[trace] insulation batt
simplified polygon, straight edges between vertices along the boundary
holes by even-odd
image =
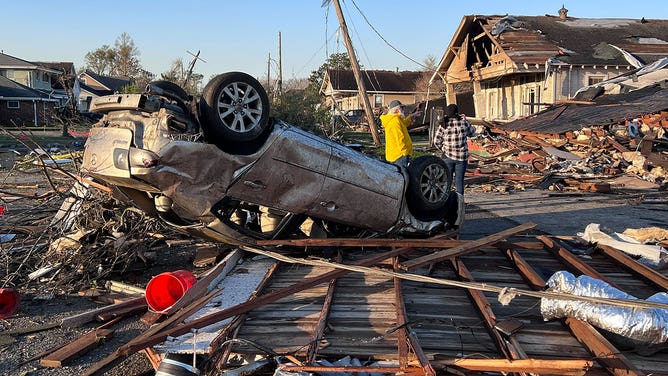
[[[668,310],[655,308],[626,308],[588,302],[541,298],[541,313],[546,320],[569,317],[575,318],[597,327],[630,339],[641,345],[650,345],[662,343],[668,341]],[[637,298],[617,289],[602,281],[584,275],[576,278],[571,273],[564,271],[558,271],[550,277],[547,283],[549,291],[592,297],[637,300]],[[662,303],[668,303],[668,294],[661,292],[650,296],[646,301]]]

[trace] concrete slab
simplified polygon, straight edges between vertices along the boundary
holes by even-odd
[[[473,239],[506,229],[517,224],[532,222],[537,224],[537,230],[554,235],[575,236],[578,232],[582,232],[589,223],[597,223],[617,232],[622,232],[628,228],[658,227],[668,229],[668,192],[648,191],[620,192],[609,194],[586,193],[562,194],[544,190],[528,190],[506,194],[479,192],[465,192],[465,198],[467,205],[467,217],[460,234],[462,239]]]

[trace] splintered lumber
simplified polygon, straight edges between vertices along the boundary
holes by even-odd
[[[517,359],[513,360],[505,359],[484,359],[462,358],[453,358],[451,359],[440,359],[432,361],[433,364],[443,367],[455,367],[472,371],[521,373],[540,374],[569,375],[584,375],[593,365],[593,361],[582,359],[556,360],[557,359]]]
[[[428,264],[438,262],[450,258],[459,256],[476,251],[484,247],[497,242],[521,232],[529,230],[537,226],[533,223],[526,223],[488,236],[475,240],[466,243],[449,249],[437,252],[410,260],[399,266],[403,269],[408,270]]]
[[[98,316],[114,312],[121,312],[131,307],[135,308],[147,306],[146,299],[142,296],[138,297],[132,298],[125,301],[96,309],[95,309],[62,319],[60,326],[63,328],[71,328],[80,326],[95,319]]]
[[[335,270],[293,285],[260,296],[254,299],[200,318],[172,328],[168,326],[177,322],[175,316],[179,316],[182,311],[189,310],[190,306],[183,309],[163,323],[156,325],[121,347],[107,357],[86,370],[83,375],[99,375],[119,363],[123,358],[148,347],[161,343],[169,336],[173,337],[187,333],[192,329],[201,328],[234,316],[245,313],[257,307],[271,303],[300,291],[310,288],[351,272],[347,270]],[[408,252],[411,249],[400,248],[379,254],[357,262],[356,265],[365,266],[370,266],[392,257]],[[186,317],[178,317],[182,321]]]
[[[89,332],[46,356],[40,360],[40,365],[47,367],[61,367],[66,363],[74,359],[78,356],[87,352],[97,346],[107,338],[111,337],[115,331],[108,329],[98,329],[93,331]]]
[[[639,263],[621,251],[609,246],[598,243],[597,247],[603,254],[612,259],[617,263],[633,272],[636,275],[652,283],[661,289],[668,291],[668,278],[652,269],[644,265]]]

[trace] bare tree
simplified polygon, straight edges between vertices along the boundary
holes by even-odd
[[[139,57],[140,53],[129,34],[123,32],[116,40],[114,50],[115,54],[114,59],[114,63],[111,71],[111,75],[136,78],[141,70],[141,65],[139,61]]]

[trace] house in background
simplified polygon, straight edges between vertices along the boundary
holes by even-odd
[[[40,91],[50,97],[55,98],[63,105],[69,97],[64,90],[57,90],[61,80],[60,78],[64,73],[63,67],[67,72],[74,71],[74,67],[73,63],[56,63],[32,62],[2,53],[0,53],[0,75],[16,82],[26,87]]]
[[[129,78],[100,75],[88,70],[87,70],[78,76],[80,91],[78,98],[78,110],[81,112],[85,112],[89,110],[92,99],[101,96],[122,92],[124,88],[133,84],[133,81]]]
[[[571,100],[579,89],[622,75],[644,65],[650,64],[668,55],[668,20],[640,19],[591,19],[568,17],[566,8],[559,9],[559,16],[484,16],[472,15],[464,17],[444,54],[432,79],[442,79],[447,86],[447,103],[458,103],[462,113],[484,120],[512,120],[533,114],[559,101]]]
[[[417,103],[427,98],[427,92],[419,92],[415,91],[416,82],[423,77],[424,72],[405,71],[363,70],[361,74],[371,106],[376,112],[389,104],[393,100],[398,100],[405,104]],[[327,107],[341,111],[363,108],[362,99],[359,95],[357,84],[352,70],[327,69],[321,88],[321,93],[325,96]],[[434,98],[439,95],[435,93],[430,98]]]
[[[0,125],[5,126],[48,126],[54,124],[55,109],[59,105],[60,100],[40,91],[19,83],[4,76],[0,76]]]

